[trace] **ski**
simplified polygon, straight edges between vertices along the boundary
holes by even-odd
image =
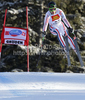
[[[77,54],[78,57],[81,65],[81,67],[85,67],[84,66],[80,53],[77,42],[77,39],[75,35],[74,34],[74,39],[73,39],[75,46]]]

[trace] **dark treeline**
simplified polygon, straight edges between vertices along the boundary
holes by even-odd
[[[40,42],[43,24],[45,14],[48,9],[48,7],[47,9],[48,3],[52,0],[1,0],[0,3],[0,34],[1,34],[3,26],[5,10],[7,9],[8,11],[7,13],[6,26],[20,27],[25,28],[26,26],[26,6],[28,6],[28,14],[29,32],[29,38],[30,36],[29,45],[29,63],[30,71],[43,71],[50,72],[48,71],[55,72],[64,72],[66,71],[68,67],[67,64],[67,60],[64,52],[60,46],[56,36],[51,35],[48,28],[47,33],[47,35],[44,42],[43,50],[39,63],[37,67],[36,66],[38,60],[40,47]],[[65,13],[67,18],[71,25],[76,31],[76,35],[83,43],[83,45],[78,41],[79,48],[81,52],[82,57],[85,64],[85,57],[84,59],[85,51],[84,53],[85,47],[85,43],[84,39],[85,35],[85,10],[84,12],[85,5],[85,1],[83,0],[60,0],[54,0],[52,1],[56,2],[57,7],[61,8]],[[18,69],[22,69],[23,71],[27,71],[27,53],[26,48],[25,46],[9,45],[4,45],[3,43],[2,52],[1,57],[2,55],[2,57],[0,61],[0,71],[10,71],[17,68]],[[77,57],[71,49],[70,52],[71,63],[73,67],[68,68],[74,72],[80,72],[80,68],[79,70],[80,65],[79,61]],[[73,38],[73,35],[69,33],[72,38]],[[76,66],[78,67],[75,67]]]

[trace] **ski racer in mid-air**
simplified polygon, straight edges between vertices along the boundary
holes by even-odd
[[[45,15],[44,22],[43,30],[42,37],[45,37],[46,35],[46,31],[49,23],[49,29],[52,34],[57,36],[60,43],[60,44],[65,51],[66,53],[66,45],[63,37],[64,37],[65,34],[67,34],[68,40],[69,43],[72,48],[75,52],[76,54],[75,46],[73,41],[71,37],[68,35],[67,30],[68,28],[70,32],[73,32],[73,29],[66,18],[65,14],[64,13],[61,9],[57,8],[56,9],[56,5],[55,2],[51,1],[48,5],[48,9],[49,9],[46,13]]]

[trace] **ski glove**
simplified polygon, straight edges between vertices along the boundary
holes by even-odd
[[[45,37],[46,36],[46,32],[44,32],[46,31],[42,32],[42,37]]]
[[[74,33],[74,31],[72,27],[70,27],[68,28],[71,33]]]

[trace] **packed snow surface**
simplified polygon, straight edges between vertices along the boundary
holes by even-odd
[[[36,72],[1,72],[0,75],[0,100],[85,100],[85,74],[77,73],[52,73]]]

